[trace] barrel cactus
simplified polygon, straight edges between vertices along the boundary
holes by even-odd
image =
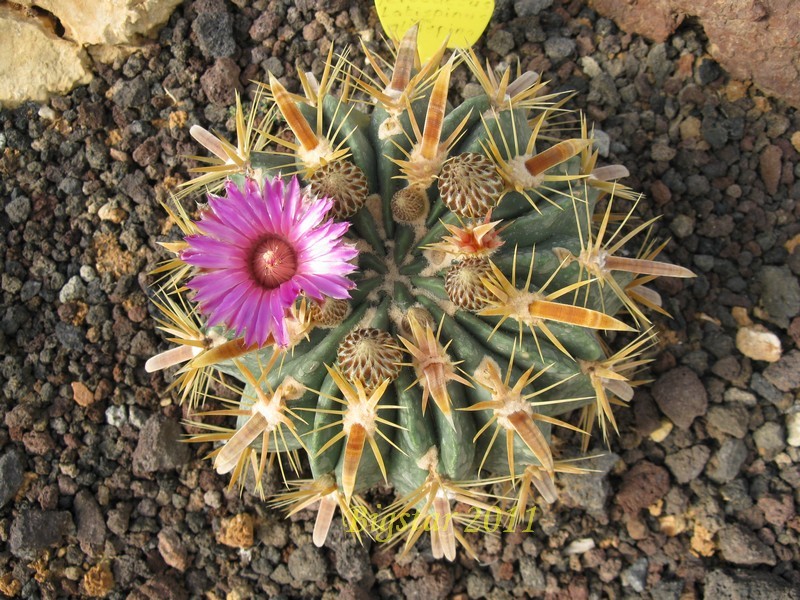
[[[147,361],[149,371],[180,364],[173,386],[192,407],[202,406],[190,422],[203,430],[192,439],[214,444],[210,456],[217,471],[242,486],[250,471],[263,497],[262,474],[274,468],[286,489],[268,501],[293,513],[309,507],[318,511],[312,541],[323,545],[337,507],[353,534],[410,545],[429,532],[433,556],[455,559],[457,541],[470,551],[470,532],[526,525],[535,492],[547,502],[556,501],[555,473],[582,471],[575,457],[586,451],[595,422],[605,440],[616,425],[612,407],[630,402],[646,349],[656,340],[645,310],[662,311],[659,295],[644,285],[659,276],[692,276],[685,269],[654,260],[664,246],[650,240],[651,222],[633,217],[639,196],[617,180],[628,175],[624,166],[599,166],[588,124],[563,108],[567,98],[547,93],[537,73],[490,70],[471,50],[455,52],[442,66],[444,48],[420,65],[414,27],[396,44],[393,64],[363,47],[371,71],[360,70],[344,55],[329,54],[321,78],[299,72],[302,94],[291,94],[273,75],[260,87],[247,113],[237,99],[235,144],[196,125],[190,134],[210,153],[166,209],[181,230],[182,239],[164,244],[175,256],[158,267],[159,324],[175,346]],[[483,90],[454,108],[448,101],[451,72],[465,63]],[[560,462],[553,453],[553,434],[560,429],[579,432],[584,441]],[[384,482],[393,488],[396,500],[380,512],[366,503],[364,493]],[[209,194],[195,221],[181,200],[202,190]],[[211,391],[225,385],[239,399],[223,400]],[[601,335],[610,332],[619,351],[611,351]]]

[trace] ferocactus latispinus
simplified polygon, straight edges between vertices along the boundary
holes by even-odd
[[[433,556],[455,559],[457,541],[472,552],[463,526],[482,511],[515,526],[521,523],[535,488],[546,502],[556,501],[555,473],[582,471],[573,460],[558,460],[552,450],[553,427],[580,432],[585,453],[596,420],[605,440],[616,425],[611,406],[629,402],[654,335],[645,309],[663,310],[657,293],[644,286],[658,276],[691,277],[689,270],[653,260],[663,248],[648,240],[653,221],[638,222],[633,215],[639,196],[617,180],[628,175],[621,165],[600,166],[585,119],[571,137],[563,138],[564,97],[544,93],[545,85],[535,73],[496,72],[483,67],[472,50],[457,52],[441,67],[444,49],[416,69],[416,27],[398,42],[392,68],[364,46],[373,76],[330,52],[319,82],[311,73],[299,73],[303,96],[290,94],[273,75],[261,86],[247,115],[237,97],[236,145],[195,125],[191,135],[212,154],[167,209],[184,234],[184,241],[164,244],[175,256],[160,267],[159,324],[176,346],[148,361],[148,371],[182,363],[175,384],[193,406],[211,399],[209,383],[225,374],[237,380],[240,400],[197,415],[231,416],[229,427],[210,426],[193,440],[215,442],[214,466],[243,485],[246,469],[253,472],[260,493],[263,471],[276,464],[288,489],[270,500],[291,514],[308,507],[318,510],[313,541],[323,545],[337,507],[353,532],[411,545],[429,531]],[[465,62],[483,90],[452,109],[448,103],[450,76],[458,61]],[[397,500],[377,516],[362,495],[381,481],[393,486]],[[198,222],[190,219],[179,198],[206,188],[214,193]],[[600,335],[619,331],[631,341],[616,353],[608,349]],[[294,142],[276,134],[279,119],[292,130]],[[580,410],[574,425],[564,419]]]

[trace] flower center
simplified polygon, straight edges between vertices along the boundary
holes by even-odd
[[[278,236],[268,236],[260,241],[255,247],[251,257],[251,270],[255,279],[266,288],[273,289],[292,278],[297,270],[297,259],[294,250],[288,242]]]

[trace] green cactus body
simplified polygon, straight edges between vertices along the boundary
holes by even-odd
[[[298,172],[312,195],[334,197],[333,217],[351,222],[348,240],[360,250],[349,300],[319,302],[300,296],[286,318],[297,326],[288,349],[272,344],[246,347],[225,341],[235,337],[223,327],[198,327],[191,344],[199,348],[182,372],[203,367],[236,377],[245,384],[238,408],[215,413],[237,415],[236,429],[205,439],[224,442],[220,455],[237,479],[248,464],[264,466],[268,454],[307,453],[312,477],[276,501],[293,509],[318,506],[320,517],[313,540],[322,544],[333,507],[340,506],[353,527],[364,529],[352,509],[364,493],[385,479],[399,497],[379,522],[405,525],[392,530],[409,545],[430,529],[434,554],[453,559],[456,540],[466,543],[459,526],[468,515],[458,514],[459,506],[491,511],[503,492],[494,486],[513,483],[524,512],[532,481],[550,502],[555,472],[561,469],[549,449],[553,432],[571,425],[560,419],[579,409],[585,435],[595,421],[616,427],[609,405],[626,402],[650,334],[640,312],[626,320],[625,313],[637,300],[656,305],[658,298],[640,288],[656,275],[689,276],[688,272],[652,260],[658,252],[648,248],[635,258],[608,256],[611,243],[623,240],[635,197],[624,185],[595,176],[596,157],[584,127],[577,137],[560,142],[553,138],[554,100],[537,96],[542,84],[528,73],[511,83],[484,72],[471,52],[466,58],[485,91],[450,110],[446,100],[452,66],[424,65],[429,84],[413,78],[414,29],[400,43],[394,78],[371,105],[353,101],[351,92],[375,93],[375,86],[359,80],[351,91],[344,63],[329,60],[321,84],[304,75],[305,98],[291,97],[273,77],[265,94],[287,121],[299,141],[278,153],[265,148],[279,139],[261,130],[255,143],[221,146],[202,138],[215,155],[237,156],[219,176],[259,181]],[[605,330],[645,332],[625,351],[611,355],[598,335]],[[240,138],[251,136],[254,111],[246,123],[239,104]],[[625,223],[615,225],[610,206],[625,202]],[[609,207],[600,226],[592,217],[600,202]],[[282,394],[281,401],[256,410],[256,405]],[[340,97],[331,91],[338,81],[345,82]],[[183,219],[185,234],[196,233],[188,219]],[[246,428],[272,435],[239,435]],[[192,337],[184,330],[173,342]],[[305,467],[290,460],[299,473]]]

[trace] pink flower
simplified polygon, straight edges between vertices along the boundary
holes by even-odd
[[[301,194],[297,178],[293,177],[286,186],[281,179],[266,180],[260,189],[255,180],[247,179],[242,190],[233,182],[227,182],[225,197],[209,195],[208,207],[197,224],[201,234],[187,236],[188,247],[180,254],[183,261],[200,269],[199,273],[187,283],[195,292],[200,311],[208,315],[208,326],[223,324],[240,335],[244,332],[245,344],[265,345],[272,336],[279,346],[288,346],[289,338],[285,320],[288,311],[301,293],[317,301],[326,297],[346,299],[354,285],[346,276],[357,268],[350,261],[357,256],[357,250],[342,240],[350,224],[324,220],[334,201],[328,198],[312,199]]]

